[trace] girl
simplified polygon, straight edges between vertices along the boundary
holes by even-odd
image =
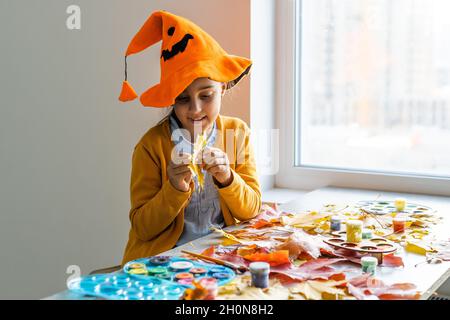
[[[249,142],[249,127],[239,119],[220,115],[221,103],[225,92],[239,82],[251,69],[251,61],[244,58],[228,55],[212,37],[190,21],[164,11],[154,12],[133,39],[127,51],[126,56],[139,52],[162,39],[161,70],[161,81],[142,95],[140,99],[144,106],[161,107],[173,106],[172,112],[157,125],[149,130],[136,145],[133,153],[130,192],[131,196],[131,208],[130,213],[131,229],[122,264],[134,259],[155,255],[210,233],[210,226],[221,227],[235,224],[237,220],[248,220],[257,215],[261,205],[261,198],[252,149]],[[132,100],[138,96],[125,78],[120,98],[121,102]],[[203,148],[196,159],[192,158],[193,144],[200,133],[204,140]],[[199,170],[194,174],[192,161],[199,162]]]

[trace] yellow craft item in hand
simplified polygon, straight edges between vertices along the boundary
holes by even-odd
[[[204,183],[204,176],[199,165],[196,163],[197,159],[197,157],[202,151],[207,144],[207,140],[205,138],[203,134],[198,134],[200,135],[197,135],[196,141],[193,148],[192,163],[191,162],[190,167],[193,171],[194,175],[196,175],[199,183],[200,189],[203,189]]]
[[[350,242],[357,243],[362,241],[362,229],[363,225],[362,221],[358,220],[347,220],[346,225],[347,242]]]

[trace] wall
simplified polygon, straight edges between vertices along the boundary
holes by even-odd
[[[251,0],[251,57],[253,64],[252,79],[250,89],[250,112],[251,116],[252,140],[255,147],[258,173],[259,173],[261,189],[265,191],[274,187],[274,176],[277,172],[278,144],[277,136],[272,134],[277,132],[275,128],[275,30],[275,0]]]
[[[134,146],[141,136],[164,115],[163,111],[140,107],[139,103],[120,104],[117,100],[123,78],[123,53],[132,37],[153,10],[162,9],[187,17],[208,31],[231,54],[250,56],[250,1],[238,0],[220,0],[158,1],[136,0],[130,2],[119,0],[45,0],[39,1],[0,1],[0,31],[2,58],[0,62],[0,260],[0,298],[42,298],[65,289],[66,269],[69,265],[79,265],[82,273],[118,264],[121,260],[129,229],[128,221],[130,160]],[[159,81],[159,44],[129,59],[129,79],[139,93]],[[223,113],[240,117],[250,122],[249,78],[247,78],[224,100]],[[66,27],[66,8],[72,4],[80,5],[82,23],[80,31],[69,31]]]

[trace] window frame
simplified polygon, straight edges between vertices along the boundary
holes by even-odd
[[[279,151],[280,151],[278,172],[275,176],[275,187],[308,190],[313,190],[327,186],[345,187],[363,189],[372,189],[405,193],[418,193],[436,195],[450,196],[450,178],[386,172],[377,172],[347,169],[340,169],[309,166],[295,166],[295,140],[297,136],[300,140],[300,127],[294,124],[299,118],[296,112],[300,96],[296,89],[299,81],[300,72],[294,72],[297,68],[297,59],[296,55],[301,53],[298,46],[302,44],[297,42],[297,23],[301,22],[301,0],[282,0],[276,2],[276,54],[276,124],[279,129]]]

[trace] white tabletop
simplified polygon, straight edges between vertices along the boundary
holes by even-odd
[[[394,200],[395,198],[402,197],[412,202],[431,207],[437,210],[437,214],[444,217],[443,223],[435,226],[431,231],[443,239],[449,239],[450,235],[450,197],[395,193],[380,191],[327,187],[299,196],[296,200],[281,205],[280,208],[284,210],[297,212],[299,211],[320,209],[324,204],[350,204],[362,200],[375,200],[378,196],[378,200]],[[381,267],[377,267],[377,277],[387,284],[406,282],[414,283],[422,294],[421,299],[426,299],[450,276],[450,262],[444,262],[440,264],[432,264],[422,263],[415,267],[417,263],[425,261],[425,257],[420,255],[402,251],[396,254],[402,257],[405,266],[400,268]],[[180,255],[183,249],[191,251],[200,252],[210,246],[219,244],[222,240],[221,235],[213,233],[209,235],[163,253],[165,255]],[[45,299],[94,299],[92,298],[75,294],[69,291],[63,291]],[[240,226],[235,226],[224,229],[227,230],[238,228]]]

